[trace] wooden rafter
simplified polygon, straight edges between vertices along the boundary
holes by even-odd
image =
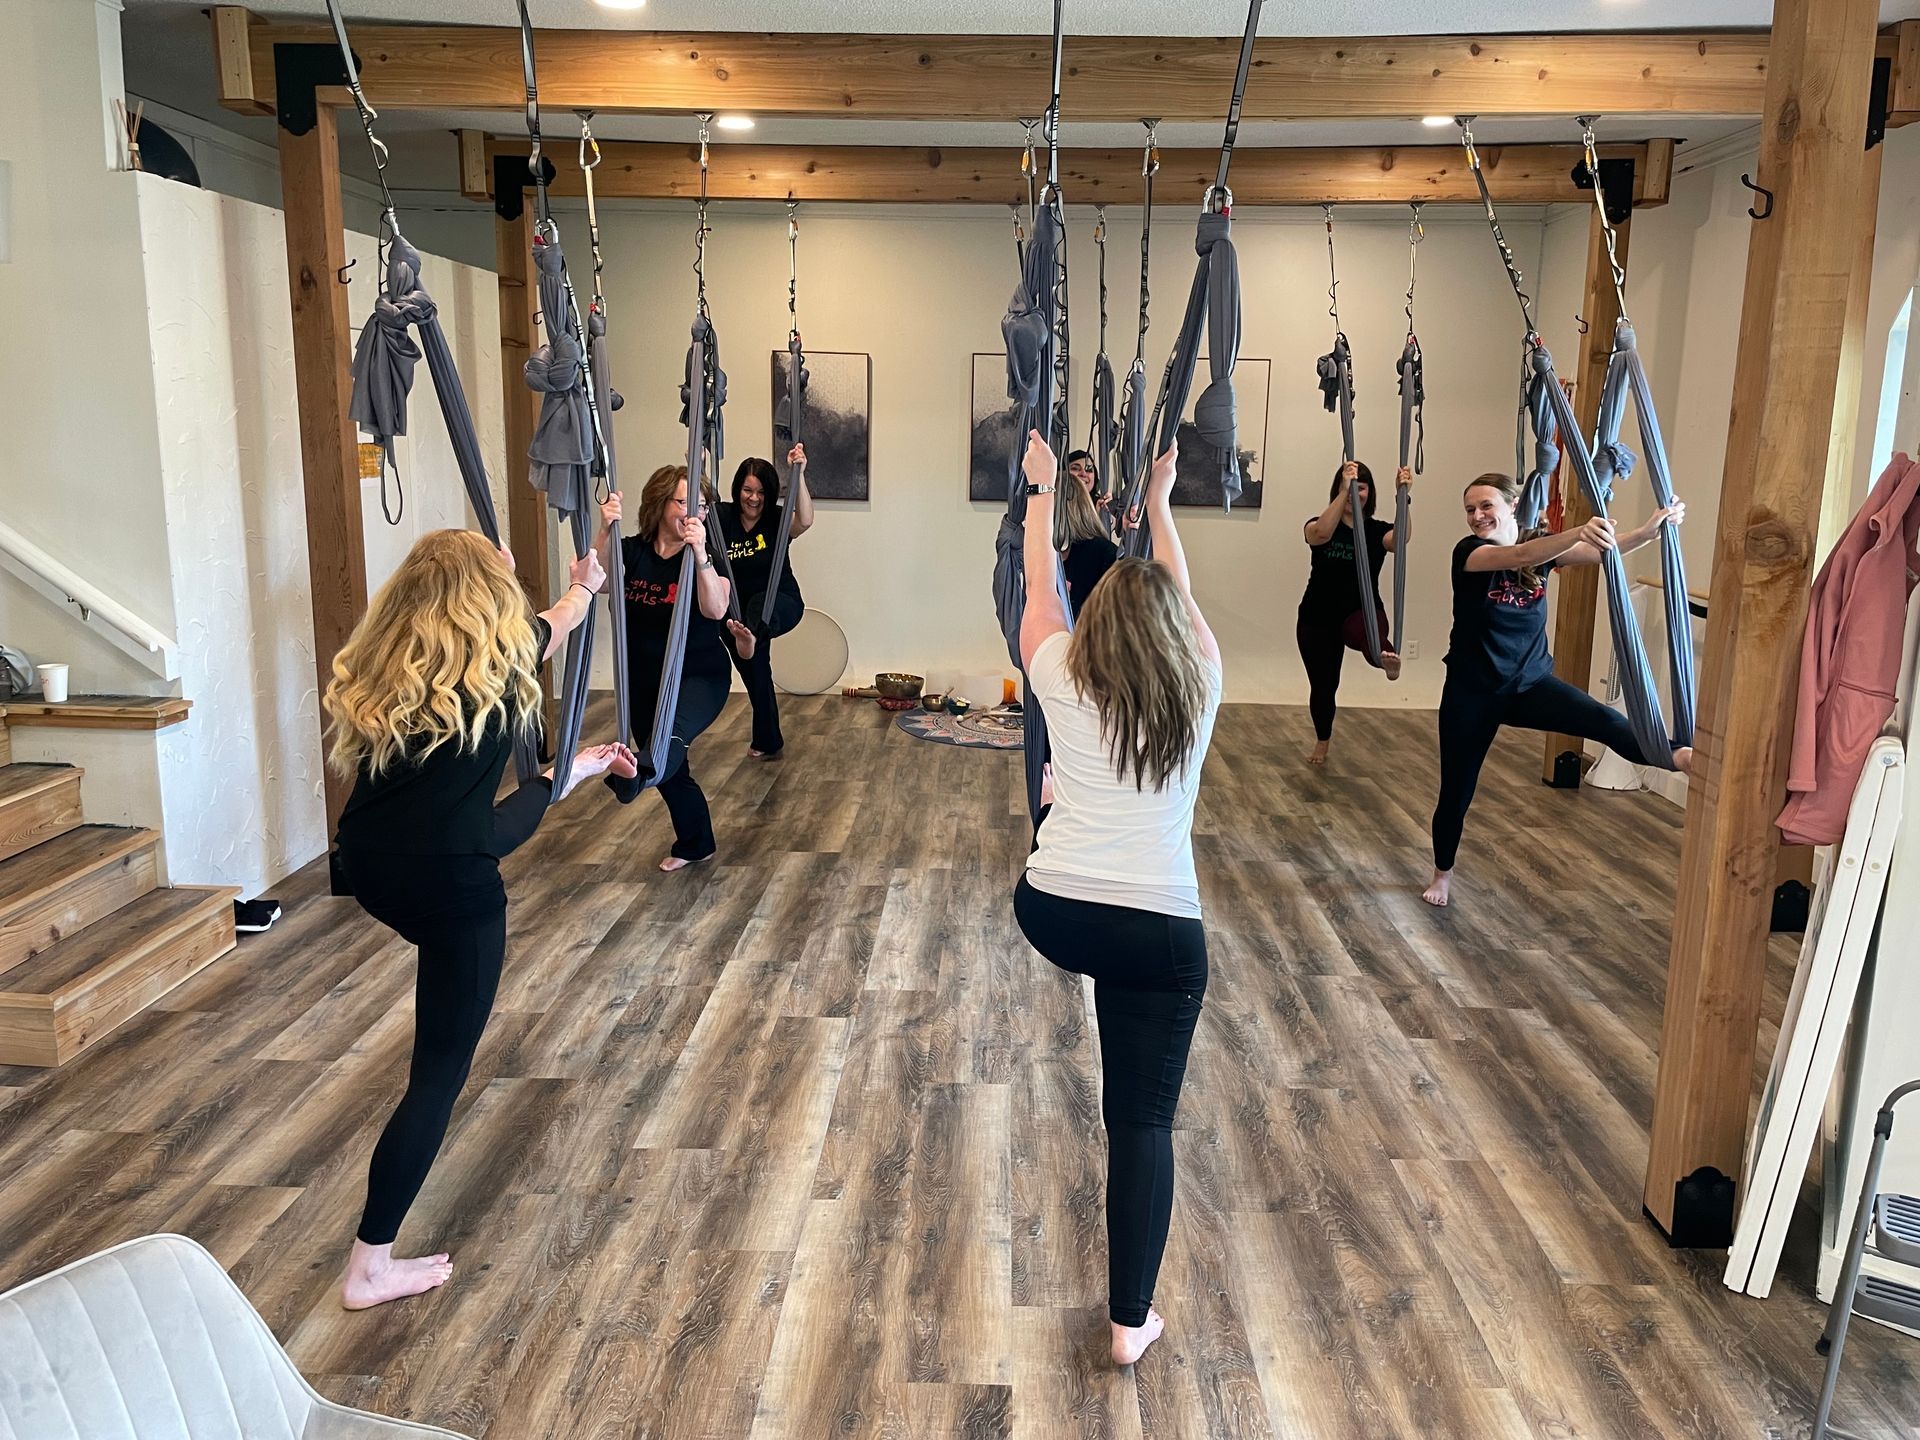
[[[1354,39],[1271,36],[1258,40],[1243,113],[1248,121],[1347,118],[1405,118],[1467,111],[1481,115],[1662,114],[1758,114],[1765,90],[1766,32],[1611,32],[1565,35],[1375,37]],[[543,30],[537,36],[542,101],[557,110],[684,113],[725,108],[768,115],[1002,121],[1039,111],[1048,60],[1046,37],[983,35],[922,36]],[[1139,119],[1144,105],[1165,122],[1219,120],[1230,87],[1239,41],[1220,37],[1068,36],[1062,110],[1077,121],[1127,122]],[[524,101],[518,33],[505,27],[356,25],[350,30],[369,98],[381,109],[518,109]],[[216,7],[214,32],[223,105],[257,114],[274,108],[274,45],[333,42],[326,26],[264,22],[235,7]]]
[[[709,195],[722,200],[797,198],[817,202],[1017,203],[1026,195],[1013,148],[839,147],[723,144],[710,147]],[[1236,150],[1231,180],[1237,206],[1475,201],[1478,194],[1458,146],[1274,148]],[[605,141],[595,189],[600,198],[691,199],[698,191],[697,145]],[[1577,202],[1589,197],[1570,178],[1582,155],[1578,146],[1513,145],[1481,149],[1492,187],[1503,204]],[[1066,150],[1062,155],[1063,186],[1073,202],[1134,203],[1142,187],[1140,150]],[[1673,140],[1603,146],[1603,156],[1635,160],[1635,204],[1665,204],[1672,171]],[[1162,197],[1199,199],[1215,173],[1217,150],[1163,150],[1156,191]],[[489,198],[494,156],[526,155],[526,142],[494,140],[463,130],[461,173],[468,198]],[[549,144],[545,153],[555,161],[554,195],[579,196],[583,185],[572,145]]]

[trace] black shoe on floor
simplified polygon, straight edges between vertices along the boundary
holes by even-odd
[[[282,915],[282,906],[268,897],[251,900],[237,900],[233,902],[235,931],[241,933],[260,933],[270,928]]]

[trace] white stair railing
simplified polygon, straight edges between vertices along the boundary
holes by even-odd
[[[177,641],[136,615],[14,529],[0,521],[0,566],[164,680],[173,680],[179,677]]]

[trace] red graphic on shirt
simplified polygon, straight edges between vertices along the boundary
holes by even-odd
[[[660,582],[634,577],[628,580],[626,595],[629,602],[650,606],[672,606],[677,599],[678,581]]]
[[[1488,596],[1489,603],[1521,609],[1529,608],[1545,597],[1545,583],[1537,582],[1530,586],[1524,584],[1518,576],[1503,572],[1489,585]]]

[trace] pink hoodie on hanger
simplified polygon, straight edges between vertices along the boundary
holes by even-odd
[[[1815,582],[1804,640],[1788,781],[1789,799],[1777,823],[1789,844],[1832,844],[1841,840],[1852,795],[1870,748],[1892,713],[1901,664],[1907,605],[1916,580],[1915,545],[1920,536],[1920,463],[1898,452],[1831,553]]]

